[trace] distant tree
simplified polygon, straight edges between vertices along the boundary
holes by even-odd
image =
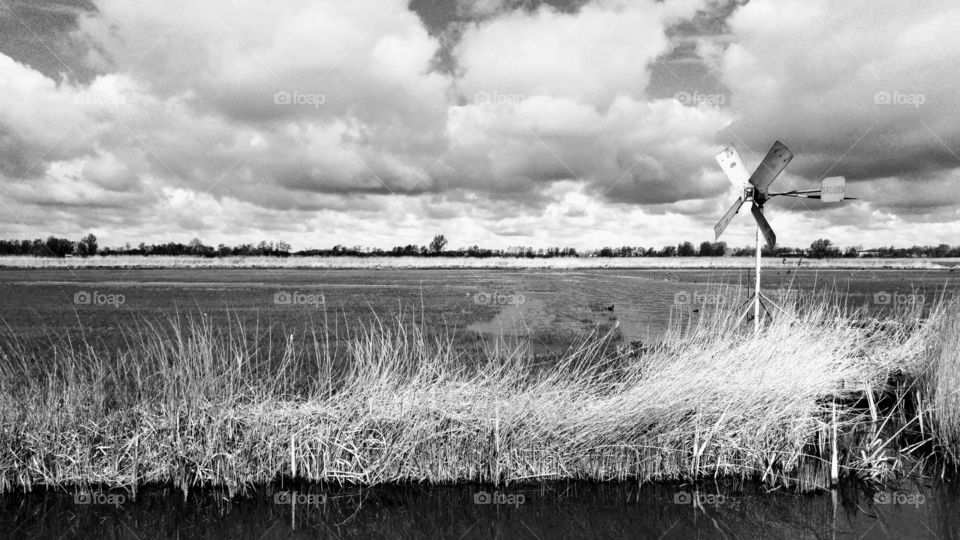
[[[677,247],[672,245],[668,246],[664,246],[659,252],[659,256],[664,257],[673,257],[677,255]]]
[[[77,242],[77,250],[79,255],[84,256],[92,256],[97,254],[98,248],[97,238],[91,233]]]
[[[715,242],[705,241],[701,243],[697,254],[702,257],[707,256],[723,256],[726,254],[727,244],[724,242]]]
[[[812,243],[809,252],[809,256],[813,258],[837,257],[840,253],[839,249],[834,247],[829,239],[818,239]]]
[[[193,238],[189,243],[188,247],[191,254],[201,254],[204,246],[202,242],[199,238]]]
[[[67,239],[50,236],[43,244],[45,255],[62,258],[63,257],[74,252],[75,246],[73,242]]]
[[[434,254],[440,254],[448,243],[448,241],[443,234],[439,234],[434,237],[429,246],[430,252]]]
[[[696,249],[692,243],[686,240],[677,246],[677,256],[687,257],[696,255]]]

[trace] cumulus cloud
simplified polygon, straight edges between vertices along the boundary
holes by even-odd
[[[786,1],[753,1],[735,11],[727,22],[736,40],[719,54],[709,52],[704,56],[714,59],[723,83],[730,89],[732,106],[739,116],[725,134],[750,146],[761,146],[778,137],[799,152],[791,168],[812,177],[830,172],[844,174],[855,180],[952,168],[960,165],[954,151],[960,141],[960,127],[949,119],[960,104],[956,89],[960,82],[960,72],[953,68],[960,49],[955,29],[960,22],[960,6],[947,1],[911,4],[889,1],[814,2]]]
[[[576,12],[561,12],[544,5],[535,11],[515,10],[496,18],[471,25],[454,51],[463,74],[456,81],[467,103],[451,111],[448,128],[461,145],[451,150],[445,163],[468,162],[470,167],[455,167],[472,171],[468,182],[489,182],[501,189],[520,188],[567,179],[586,181],[594,195],[615,203],[660,204],[716,195],[722,186],[719,176],[702,170],[713,150],[713,134],[730,122],[721,109],[685,107],[675,100],[650,100],[646,94],[650,64],[669,49],[665,30],[673,21],[694,15],[699,4],[691,2],[677,3],[631,2],[584,6]]]

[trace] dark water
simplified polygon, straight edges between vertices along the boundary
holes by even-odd
[[[185,501],[181,492],[159,488],[141,490],[135,502],[122,492],[77,495],[65,492],[6,495],[0,499],[3,515],[0,536],[15,538],[235,538],[242,539],[321,538],[737,538],[956,538],[960,533],[960,494],[954,485],[924,481],[873,492],[864,485],[852,485],[831,493],[805,494],[767,490],[755,485],[727,484],[721,485],[655,485],[562,483],[522,487],[444,486],[412,486],[369,489],[313,486],[288,489],[272,485],[232,499],[214,490],[192,492]]]

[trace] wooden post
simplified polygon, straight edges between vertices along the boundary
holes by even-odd
[[[831,467],[831,480],[833,485],[837,485],[839,478],[838,448],[837,445],[837,415],[836,402],[834,398],[832,405],[832,444]]]
[[[295,434],[292,434],[290,441],[290,449],[291,471],[291,478],[294,479],[297,477],[297,467],[295,449]]]

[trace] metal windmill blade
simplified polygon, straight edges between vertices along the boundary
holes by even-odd
[[[767,243],[768,248],[772,250],[776,243],[776,236],[771,226],[762,213],[762,208],[754,202],[751,207],[751,212],[759,228]]]
[[[734,188],[742,193],[721,219],[714,227],[715,241],[719,238],[747,199],[748,195],[746,191],[749,185],[750,175],[734,145],[729,145],[720,152],[715,158],[717,162]]]
[[[728,210],[718,223],[714,226],[715,236],[715,241],[717,241],[721,235],[746,201],[741,195]]]
[[[738,190],[743,190],[748,184],[750,176],[739,154],[733,145],[729,145],[716,156],[716,160],[733,186]]]
[[[776,141],[766,155],[761,163],[754,172],[749,179],[749,183],[757,189],[762,195],[766,195],[767,189],[783,170],[792,159],[793,155],[788,148],[779,141]]]

